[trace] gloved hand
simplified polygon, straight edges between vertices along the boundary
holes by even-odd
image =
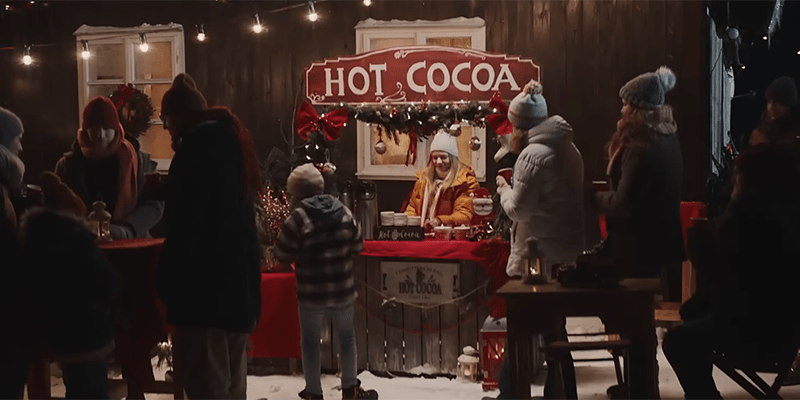
[[[110,227],[111,236],[113,240],[118,240],[134,238],[135,237],[135,233],[132,228],[124,224],[111,224]]]
[[[503,177],[499,175],[496,177],[497,191],[498,195],[502,195],[505,191],[512,189],[511,188],[507,181],[506,181],[504,177]]]

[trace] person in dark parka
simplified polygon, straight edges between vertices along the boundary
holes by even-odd
[[[252,140],[248,131],[230,110],[220,107],[209,108],[204,98],[189,75],[182,74],[177,76],[162,100],[162,120],[171,137],[175,153],[164,190],[165,198],[164,226],[166,237],[157,272],[157,290],[167,309],[167,322],[176,327],[173,359],[183,367],[177,370],[189,399],[244,399],[246,395],[246,337],[254,328],[260,315],[261,249],[256,231],[254,203],[263,190]]]

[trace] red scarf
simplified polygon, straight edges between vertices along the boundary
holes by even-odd
[[[116,155],[119,163],[118,193],[115,207],[112,211],[112,220],[117,221],[123,220],[135,210],[138,198],[138,159],[133,145],[123,137],[123,129],[120,124],[115,131],[115,136],[112,142],[105,148],[99,148],[93,144],[86,131],[78,130],[78,143],[84,156],[91,159],[102,159]]]

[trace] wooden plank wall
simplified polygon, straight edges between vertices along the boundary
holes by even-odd
[[[80,25],[127,26],[176,22],[186,27],[186,67],[211,104],[228,106],[239,115],[253,133],[259,156],[264,160],[274,146],[286,151],[296,138],[292,133],[292,120],[299,103],[304,69],[314,60],[355,53],[355,24],[364,19],[436,20],[462,16],[483,18],[487,25],[487,50],[533,57],[542,67],[544,91],[551,113],[563,115],[575,129],[575,140],[584,157],[587,182],[604,178],[605,158],[602,147],[613,131],[620,110],[619,89],[629,79],[665,63],[677,73],[677,86],[666,98],[674,107],[682,143],[685,169],[683,198],[702,201],[709,162],[707,29],[702,1],[642,1],[634,0],[588,1],[575,0],[509,1],[377,1],[369,8],[356,1],[329,1],[318,3],[319,22],[309,23],[304,7],[269,15],[268,10],[286,6],[290,2],[180,2],[180,7],[168,7],[166,2],[106,2],[99,8],[96,2],[56,2],[0,17],[0,46],[32,43],[62,43],[57,46],[34,48],[38,63],[31,67],[21,66],[17,52],[0,51],[0,104],[17,112],[26,124],[25,147],[29,181],[35,182],[41,171],[52,168],[59,155],[69,148],[77,130],[77,68],[73,33]],[[341,179],[352,177],[356,171],[355,134],[352,123],[343,133],[334,156]],[[399,210],[413,183],[384,181],[378,183],[380,209]],[[256,36],[248,28],[256,11],[270,32]],[[209,40],[201,43],[194,39],[194,24],[203,23]],[[595,219],[587,218],[589,245],[599,237]],[[487,139],[487,154],[494,154],[497,144]],[[490,177],[495,168],[492,158],[488,157]],[[487,179],[485,186],[494,190],[493,179]]]

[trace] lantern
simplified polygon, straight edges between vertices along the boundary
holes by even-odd
[[[111,214],[105,210],[107,204],[102,201],[97,201],[92,204],[93,210],[87,217],[92,233],[95,234],[97,242],[108,242],[112,241],[110,230],[110,226]]]
[[[467,346],[462,349],[463,354],[458,357],[458,378],[472,382],[477,382],[478,376],[478,368],[479,360],[478,353],[472,346]]]
[[[496,319],[488,316],[480,332],[481,338],[481,363],[483,371],[483,380],[482,387],[484,391],[497,389],[500,372],[504,356],[504,351],[507,332],[506,323],[506,318]]]
[[[539,240],[533,236],[526,239],[527,249],[522,255],[523,263],[524,266],[523,277],[524,282],[533,284],[538,283],[543,283],[547,282],[547,275],[545,271],[545,265],[544,256],[538,246]]]

